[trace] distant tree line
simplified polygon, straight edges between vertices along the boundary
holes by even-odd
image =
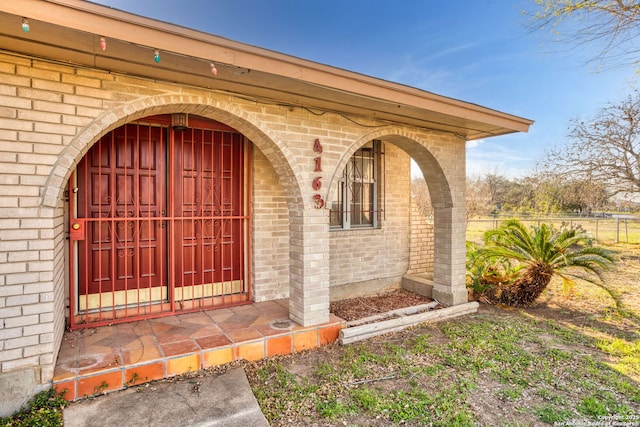
[[[466,219],[483,216],[517,214],[555,215],[568,214],[589,216],[599,214],[606,211],[617,211],[638,210],[640,206],[632,201],[612,197],[612,192],[608,190],[607,185],[590,180],[568,179],[561,174],[538,172],[529,176],[511,179],[497,173],[490,173],[483,176],[467,179],[466,194]],[[430,216],[432,212],[426,181],[422,178],[415,178],[412,182],[412,193],[421,213],[426,216]]]
[[[515,179],[509,179],[503,176],[495,174],[488,174],[483,177],[467,180],[467,205],[468,217],[489,215],[504,212],[533,213],[550,215],[563,213],[588,214],[607,209],[609,197],[604,186],[594,182],[565,179],[559,176],[543,173],[537,173],[533,175]]]

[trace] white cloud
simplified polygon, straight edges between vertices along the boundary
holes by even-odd
[[[467,145],[466,143],[467,150],[478,147],[480,145],[484,143],[484,140],[470,140],[472,141],[467,141]]]
[[[521,177],[528,173],[533,167],[534,160],[523,152],[514,147],[496,143],[495,141],[488,142],[484,140],[477,140],[467,142],[467,176],[481,176],[491,173],[496,173],[511,178]]]

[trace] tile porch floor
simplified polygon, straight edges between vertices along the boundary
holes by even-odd
[[[103,392],[118,390],[130,386],[223,364],[242,359],[257,360],[276,355],[288,354],[320,346],[336,340],[345,321],[331,314],[329,323],[310,327],[303,327],[288,319],[288,300],[284,299],[193,313],[188,313],[115,325],[69,332],[65,332],[54,372],[53,386],[59,391],[66,390],[66,400],[74,400]]]

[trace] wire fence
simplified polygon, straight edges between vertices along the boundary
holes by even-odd
[[[518,219],[525,224],[537,226],[543,223],[551,224],[556,227],[560,227],[564,225],[570,227],[580,227],[588,233],[597,241],[610,244],[617,243],[640,244],[640,218],[634,217],[607,217],[603,218],[593,217],[551,217],[537,218],[525,217],[523,218],[509,217]],[[497,218],[471,219],[467,221],[467,240],[481,243],[484,232],[498,227],[501,222],[508,218]]]

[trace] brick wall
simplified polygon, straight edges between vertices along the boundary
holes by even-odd
[[[253,278],[253,293],[255,301],[264,301],[289,297],[289,242],[290,238],[289,227],[289,214],[285,192],[272,166],[258,149],[254,149],[253,161],[254,177],[253,184],[252,214]]]
[[[433,224],[427,221],[425,217],[420,214],[417,204],[412,197],[410,202],[411,216],[410,253],[409,267],[406,274],[420,274],[433,272],[434,239],[433,230]]]

